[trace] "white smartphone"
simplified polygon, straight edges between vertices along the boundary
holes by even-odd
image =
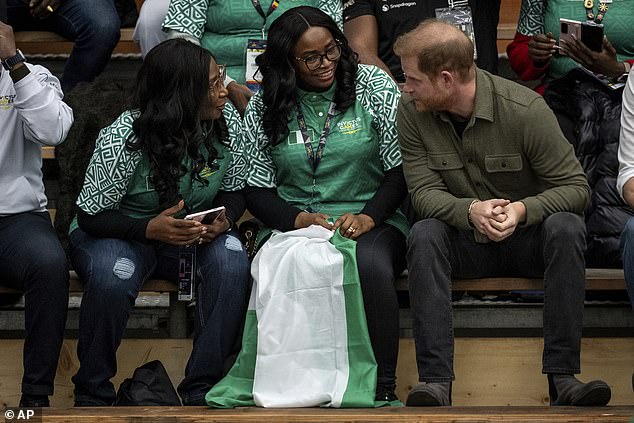
[[[581,41],[581,22],[579,21],[572,20],[560,18],[560,40],[564,40],[570,42],[573,37],[580,41]]]
[[[193,220],[201,222],[205,219],[205,223],[211,223],[217,219],[222,215],[224,215],[225,211],[224,205],[219,207],[199,212],[186,215],[184,219],[187,220]]]

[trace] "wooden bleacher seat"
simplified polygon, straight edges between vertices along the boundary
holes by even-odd
[[[55,33],[43,31],[17,31],[15,34],[16,46],[28,57],[30,55],[45,55],[49,54],[53,55],[68,54],[71,52],[74,43]],[[120,41],[115,48],[112,54],[135,54],[140,55],[140,50],[137,43],[133,39],[134,28],[122,28]]]
[[[452,291],[470,291],[474,292],[495,291],[543,290],[543,279],[539,278],[503,277],[493,277],[491,278],[467,279],[453,279]],[[622,269],[586,269],[586,291],[606,291],[625,290],[624,274]],[[406,272],[397,280],[397,289],[403,291],[407,290],[408,284]]]
[[[169,300],[169,334],[171,338],[187,338],[187,333],[186,325],[187,315],[186,307],[188,303],[184,302],[178,301],[178,291],[175,283],[165,280],[152,279],[146,281],[142,287],[141,292],[164,293],[168,293],[170,297]],[[83,292],[83,288],[77,274],[71,270],[69,282],[69,293],[79,293]],[[0,285],[0,294],[11,294],[20,293],[21,291],[6,287]]]
[[[495,278],[465,279],[454,279],[452,286],[453,291],[485,292],[506,291],[539,290],[543,289],[543,279],[534,279],[514,277],[497,277]],[[187,303],[178,301],[178,294],[176,284],[165,280],[147,280],[140,292],[170,293],[169,309],[169,332],[171,338],[186,338],[186,307]],[[606,291],[625,290],[623,270],[619,269],[587,269],[586,280],[586,291]],[[78,277],[75,272],[71,270],[69,292],[74,293],[81,293],[83,289]],[[407,273],[404,273],[397,281],[397,291],[408,291]],[[0,294],[11,293],[20,293],[18,290],[0,286]]]
[[[634,411],[633,406],[600,407],[411,407],[391,407],[356,409],[310,408],[270,409],[249,407],[224,410],[205,407],[147,407],[116,407],[56,409],[44,410],[45,422],[98,422],[102,421],[115,422],[189,422],[198,421],[229,422],[266,421],[279,423],[294,422],[368,422],[373,421],[401,423],[431,421],[438,423],[459,422],[534,422],[539,423],[592,421],[593,422],[630,422]]]

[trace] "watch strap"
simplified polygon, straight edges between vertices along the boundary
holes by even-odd
[[[25,57],[19,49],[16,49],[16,54],[13,56],[6,59],[2,60],[2,64],[5,69],[9,71],[16,65],[19,63],[24,62],[26,61]]]

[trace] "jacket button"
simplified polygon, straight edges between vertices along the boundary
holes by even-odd
[[[502,164],[501,162],[501,167],[504,168],[506,168],[506,164],[504,161]]]
[[[445,166],[447,165],[447,161],[443,160],[445,161],[442,161],[442,165]]]

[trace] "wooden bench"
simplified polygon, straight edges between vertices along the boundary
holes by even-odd
[[[175,283],[165,280],[147,280],[142,287],[141,292],[165,293],[169,293],[169,334],[171,338],[187,338],[187,333],[186,323],[187,319],[187,302],[178,301],[178,291]],[[79,293],[83,292],[83,287],[77,274],[71,270],[69,282],[69,293]],[[21,293],[21,291],[10,288],[0,286],[0,294],[10,294]]]
[[[43,410],[45,422],[140,422],[144,421],[151,422],[245,422],[262,421],[282,423],[293,422],[347,422],[356,423],[376,421],[401,423],[431,421],[439,423],[460,422],[549,422],[578,422],[582,421],[603,422],[630,422],[634,407],[630,406],[602,407],[422,407],[391,407],[355,409],[309,408],[273,409],[249,407],[224,410],[205,407],[145,407],[93,407],[64,409],[56,408]]]
[[[454,279],[452,285],[452,291],[459,291],[484,292],[490,291],[492,292],[499,291],[530,291],[543,289],[543,279],[539,278],[499,277],[493,277],[491,278],[467,279]],[[586,269],[586,291],[612,291],[625,290],[624,274],[622,269]],[[397,280],[397,289],[401,291],[405,291],[409,288],[406,273]]]
[[[451,290],[459,292],[465,291],[470,292],[504,292],[528,290],[543,290],[543,280],[538,278],[533,279],[514,277],[497,277],[493,278],[465,279],[454,279]],[[186,308],[188,303],[179,301],[176,284],[165,280],[147,280],[143,286],[141,292],[169,293],[169,334],[171,338],[185,338],[187,334],[186,323],[187,315]],[[623,270],[619,269],[586,269],[586,291],[612,291],[625,290]],[[84,290],[79,279],[75,272],[71,270],[69,292],[74,293],[80,293]],[[407,276],[405,272],[397,281],[397,290],[405,292],[409,289]],[[0,286],[0,294],[11,294],[20,293],[20,291]]]
[[[28,57],[30,55],[66,55],[70,53],[74,43],[55,33],[43,31],[19,31],[15,33],[15,39],[17,47]],[[129,54],[140,55],[140,50],[138,45],[133,39],[134,28],[121,28],[121,37],[112,54]]]

